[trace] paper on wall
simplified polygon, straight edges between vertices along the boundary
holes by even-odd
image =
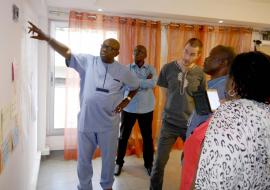
[[[2,123],[2,110],[0,110],[0,147],[2,144],[3,140],[3,136]],[[1,154],[0,156],[1,157]],[[0,158],[0,159],[1,159],[2,158]],[[1,167],[1,166],[0,165],[0,167]]]
[[[2,120],[2,135],[3,137],[1,138],[5,139],[8,134],[10,130],[11,116],[11,104],[7,104],[7,105],[3,107],[1,114]]]
[[[17,113],[18,97],[16,86],[16,84],[15,82],[12,86],[12,90],[11,103],[10,108],[11,106],[11,118],[14,119],[16,117]]]
[[[12,143],[12,150],[14,150],[17,145],[19,141],[19,129],[16,127],[14,127],[12,131],[11,137]]]
[[[3,170],[3,159],[2,150],[2,146],[0,146],[0,175]]]
[[[2,146],[2,155],[3,167],[7,164],[9,156],[10,151],[11,151],[10,141],[9,139],[11,138],[6,138],[3,143]]]

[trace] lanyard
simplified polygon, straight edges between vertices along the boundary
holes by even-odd
[[[101,91],[102,92],[109,93],[109,90],[104,88],[105,84],[108,71],[108,65],[105,65],[106,69],[106,70],[103,83],[102,88],[96,87],[96,91]],[[96,57],[95,61],[96,65],[98,64],[97,61],[98,58]],[[103,62],[102,63],[103,65]]]
[[[106,69],[103,82],[102,88],[104,88],[105,84],[108,71],[108,66],[106,63],[105,68],[106,68],[105,71]],[[97,61],[98,57],[96,57],[95,60],[95,64],[98,65]],[[103,61],[102,64],[104,64]]]
[[[108,65],[106,65],[106,70],[103,83],[103,89],[104,87],[107,75],[108,69]]]

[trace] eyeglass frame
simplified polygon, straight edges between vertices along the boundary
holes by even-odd
[[[103,48],[110,51],[118,51],[118,49],[112,47],[105,44],[101,44],[101,49],[103,49]]]

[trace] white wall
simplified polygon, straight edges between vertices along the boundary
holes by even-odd
[[[38,43],[38,74],[38,127],[38,150],[40,150],[42,154],[48,154],[48,148],[46,142],[46,132],[48,121],[47,115],[48,89],[48,82],[49,78],[48,67],[49,67],[48,60],[48,45],[44,42],[39,42],[35,42]],[[48,20],[47,9],[46,5],[44,5],[44,9],[38,9],[43,11],[38,18],[38,22],[35,23],[41,28],[41,29],[47,33],[49,33],[48,28]]]
[[[76,9],[91,10],[95,11],[99,8],[101,8],[106,12],[113,12],[119,14],[125,14],[142,15],[165,18],[191,21],[189,20],[215,23],[222,18],[226,23],[249,26],[264,27],[270,28],[270,0],[77,0],[75,4],[73,0],[46,0],[51,7],[70,8]]]
[[[202,19],[206,20],[217,19],[215,20],[221,19],[231,21],[256,23],[265,25],[270,24],[270,10],[269,12],[270,5],[270,1],[254,0],[165,0],[144,0],[128,1],[128,3],[123,3],[123,0],[98,0],[96,5],[102,7],[102,8],[111,10],[118,9],[118,10],[133,13],[145,13],[149,15],[169,15],[193,17],[198,19]]]
[[[18,110],[21,114],[20,133],[19,142],[14,151],[10,152],[8,160],[0,176],[0,190],[34,190],[35,188],[39,166],[41,143],[39,143],[39,149],[38,146],[38,132],[40,135],[40,130],[38,130],[38,120],[37,114],[40,98],[38,100],[38,85],[40,84],[38,75],[39,67],[39,60],[38,53],[39,47],[37,42],[29,38],[26,21],[30,20],[34,22],[38,22],[40,13],[35,11],[37,10],[37,0],[1,0],[0,13],[0,23],[1,27],[0,36],[0,93],[0,109],[11,101],[12,90],[11,83],[11,61],[18,65],[17,79],[19,83],[21,82],[19,94],[21,95],[20,99],[21,101],[18,106]],[[15,4],[19,7],[20,12],[19,13],[20,17],[18,22],[14,22],[12,19],[12,5]],[[41,3],[39,1],[38,7],[44,10]],[[28,82],[26,86],[25,80]],[[28,91],[27,89],[32,89]]]

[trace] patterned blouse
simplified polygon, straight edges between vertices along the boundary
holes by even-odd
[[[195,185],[195,188],[199,190],[270,190],[270,106],[262,103],[245,99],[240,99],[227,102],[219,107],[212,118],[207,131],[199,163]]]

